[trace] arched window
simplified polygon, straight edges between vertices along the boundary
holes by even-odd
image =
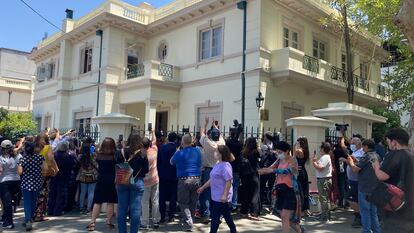
[[[159,46],[158,49],[158,58],[160,61],[164,61],[166,58],[168,54],[168,46],[166,42],[164,41],[162,41]]]

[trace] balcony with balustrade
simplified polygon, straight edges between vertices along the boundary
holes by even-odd
[[[346,71],[335,66],[327,62],[305,54],[304,52],[291,48],[284,48],[278,50],[272,51],[270,65],[271,63],[271,74],[272,78],[283,80],[289,79],[295,81],[294,79],[299,82],[305,84],[307,80],[310,85],[323,85],[326,87],[334,87],[345,92],[348,85]],[[354,74],[353,78],[355,92],[367,96],[386,101],[390,101],[386,93],[386,87],[382,86],[381,84],[371,80],[362,78]]]
[[[135,64],[128,64],[125,70],[125,80],[134,80],[151,79],[166,82],[179,82],[179,72],[178,68],[173,66],[173,65],[156,61],[144,61],[143,63]]]

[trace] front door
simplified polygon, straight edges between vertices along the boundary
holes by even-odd
[[[156,115],[156,123],[155,127],[157,133],[158,132],[162,130],[165,134],[167,132],[168,124],[168,112],[166,111],[162,112],[157,112]]]

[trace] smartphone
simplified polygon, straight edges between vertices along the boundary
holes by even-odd
[[[214,121],[214,123],[217,127],[218,125],[218,121]]]
[[[122,142],[123,140],[123,135],[121,134],[120,133],[118,141]]]
[[[148,130],[151,131],[152,131],[152,123],[148,123]]]

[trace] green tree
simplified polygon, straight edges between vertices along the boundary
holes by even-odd
[[[374,123],[372,127],[372,133],[374,134],[378,133],[380,135],[385,135],[385,134],[388,130],[393,128],[400,127],[401,125],[400,113],[397,111],[391,111],[385,107],[379,106],[372,106],[370,107],[373,111],[375,115],[376,114],[387,118],[387,122],[385,124],[381,123]]]
[[[0,134],[7,138],[12,140],[13,141],[20,137],[23,135],[31,134],[35,134],[37,129],[36,123],[32,120],[32,115],[29,113],[7,113],[6,116],[1,119],[0,124]],[[0,110],[0,114],[4,112]]]

